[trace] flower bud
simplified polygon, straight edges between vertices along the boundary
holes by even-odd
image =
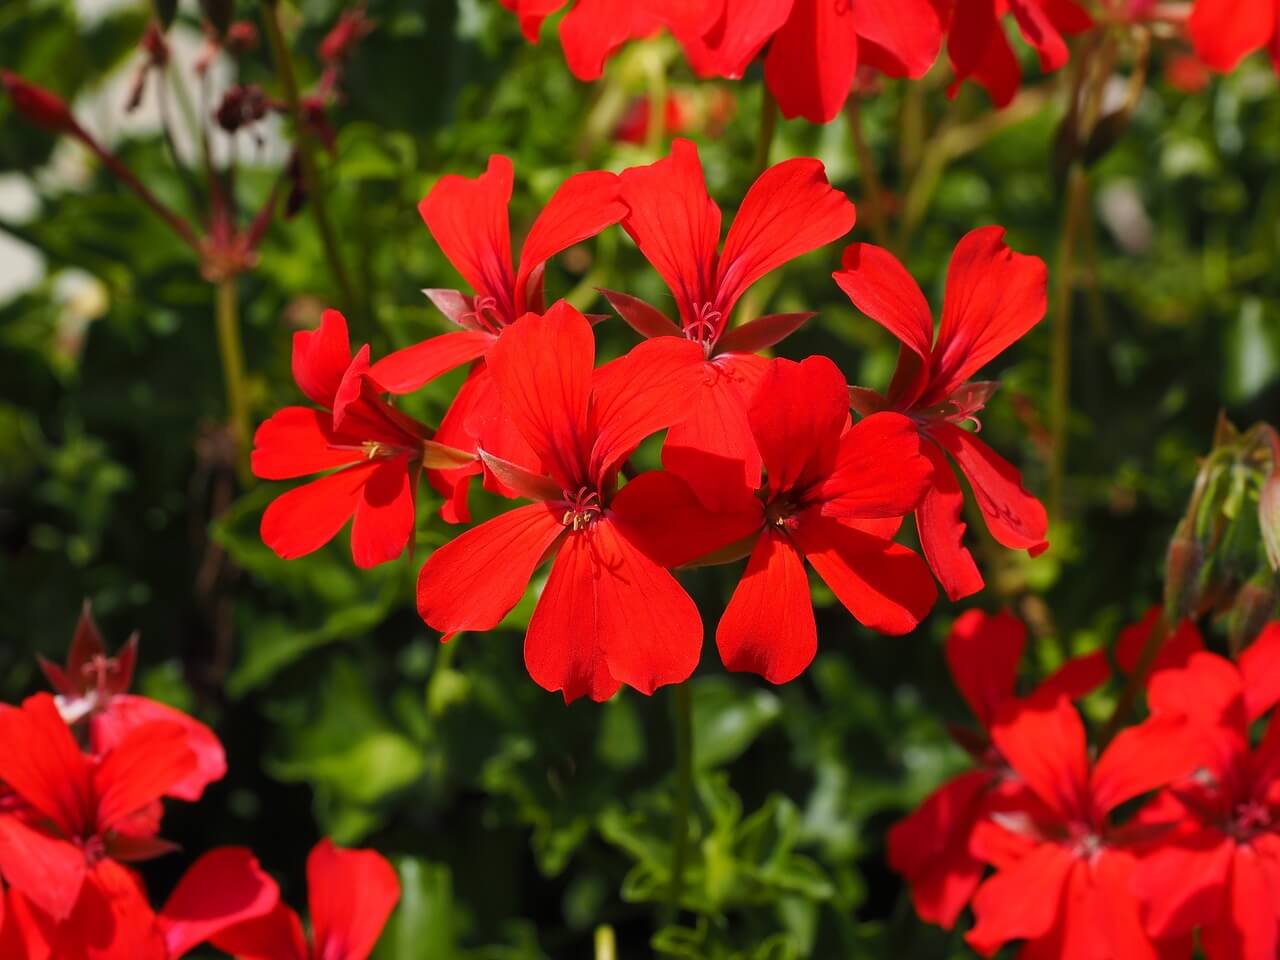
[[[53,133],[77,134],[79,127],[66,103],[50,91],[28,82],[16,74],[6,70],[0,70],[0,80],[19,115],[34,125]]]
[[[1234,656],[1252,643],[1268,622],[1275,618],[1280,607],[1280,575],[1267,571],[1244,585],[1237,594],[1230,615],[1228,638],[1229,648]]]
[[[1176,535],[1169,545],[1167,553],[1164,592],[1164,608],[1168,613],[1170,621],[1176,623],[1193,614],[1198,606],[1199,584],[1204,558],[1202,547],[1194,540]]]
[[[241,55],[249,53],[257,48],[259,41],[258,31],[250,21],[241,20],[232,23],[228,30],[225,42],[226,49],[234,54]]]

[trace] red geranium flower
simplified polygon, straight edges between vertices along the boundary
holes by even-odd
[[[922,77],[933,66],[942,43],[942,26],[931,0],[779,0],[704,0],[700,4],[681,0],[668,0],[665,19],[684,47],[693,69],[702,76],[740,77],[768,42],[764,77],[785,118],[803,117],[815,123],[827,123],[836,117],[850,94],[859,66],[871,66],[892,77]]]
[[[917,284],[889,251],[867,244],[854,244],[845,250],[842,270],[833,276],[858,309],[893,333],[902,343],[898,367],[886,397],[861,387],[850,390],[854,408],[861,414],[892,409],[909,415],[927,441],[922,450],[934,464],[933,484],[915,515],[924,555],[952,600],[980,591],[984,582],[968,549],[963,546],[963,493],[946,461],[949,454],[969,481],[991,535],[1002,545],[1037,555],[1046,549],[1047,516],[1043,506],[1022,487],[1019,471],[959,424],[975,419],[999,384],[967,381],[969,377],[1034,326],[1045,314],[1047,271],[1040,258],[1016,254],[1005,245],[1003,227],[984,227],[967,234],[957,246],[951,262],[941,326],[936,339],[929,306]]]
[[[1114,960],[1146,960],[1190,954],[1190,943],[1154,943],[1144,930],[1131,882],[1135,863],[1135,843],[1146,837],[1142,827],[1113,826],[1109,816],[1118,806],[1185,775],[1195,762],[1186,749],[1185,722],[1162,716],[1121,732],[1092,766],[1081,717],[1065,697],[1049,702],[1012,703],[1002,707],[991,729],[992,742],[1027,789],[1015,802],[976,825],[970,850],[998,871],[979,888],[972,901],[977,922],[965,939],[982,956],[992,956],[1010,941],[1023,940],[1022,958],[1093,957]]]
[[[575,0],[571,9],[560,22],[559,33],[566,62],[574,76],[583,81],[594,81],[601,76],[606,61],[627,41],[653,35],[662,25],[662,21],[652,13],[644,0]],[[502,5],[519,16],[522,33],[530,43],[537,43],[543,21],[569,0],[501,0]]]
[[[190,776],[197,764],[183,727],[169,723],[150,723],[132,728],[111,750],[95,760],[82,755],[51,695],[37,693],[18,708],[0,708],[0,778],[24,804],[0,811],[0,871],[13,888],[56,925],[71,921],[67,936],[126,937],[139,909],[151,913],[138,880],[122,863],[149,858],[172,848],[157,836],[161,813],[159,800]]]
[[[1280,73],[1280,3],[1275,0],[1196,0],[1188,24],[1193,44],[1200,59],[1213,70],[1227,72],[1233,70],[1247,54],[1260,50],[1266,50]]]
[[[187,745],[197,761],[189,776],[173,785],[165,795],[188,801],[197,801],[208,784],[222,778],[226,772],[225,754],[221,743],[209,728],[184,713],[150,699],[128,693],[138,649],[137,634],[132,635],[116,657],[108,657],[103,639],[86,601],[63,668],[39,657],[40,667],[57,694],[55,701],[62,716],[69,726],[87,720],[91,752],[96,755],[105,754],[137,726],[158,721],[179,726],[185,730]]]
[[[957,618],[946,640],[946,658],[952,677],[979,724],[978,731],[950,729],[953,739],[971,755],[978,769],[957,776],[934,791],[915,812],[892,827],[888,835],[888,863],[907,879],[917,914],[924,920],[950,930],[980,884],[984,864],[969,851],[970,840],[976,825],[990,814],[995,794],[1018,780],[990,738],[991,728],[1004,705],[1017,702],[1016,682],[1027,633],[1023,623],[1007,612],[991,615],[972,609]],[[1051,702],[1059,697],[1081,698],[1105,681],[1109,672],[1102,652],[1071,659],[1037,687],[1027,700],[1031,702]]]
[[[367,568],[399,557],[411,540],[415,522],[415,492],[421,468],[455,466],[473,461],[475,456],[433,442],[431,429],[391,407],[380,395],[383,388],[369,377],[369,349],[367,344],[352,358],[345,318],[338,311],[326,310],[319,329],[294,333],[292,374],[300,390],[322,409],[295,406],[281,409],[256,430],[251,462],[254,475],[265,480],[291,479],[338,467],[343,468],[289,491],[270,503],[260,526],[264,542],[282,558],[293,559],[320,549],[352,519],[352,555],[358,567]]]
[[[281,902],[268,914],[225,929],[208,938],[212,945],[243,960],[367,960],[400,896],[400,885],[394,868],[376,851],[344,849],[325,839],[314,847],[306,863],[311,932],[309,944],[297,913]]]
[[[536,568],[550,556],[555,561],[526,633],[524,658],[531,677],[547,690],[561,690],[567,702],[588,693],[596,701],[608,699],[623,682],[647,694],[659,686],[687,679],[698,662],[702,631],[696,606],[670,574],[635,545],[628,514],[643,507],[647,486],[634,480],[615,495],[618,470],[640,441],[686,415],[689,395],[701,378],[696,344],[668,337],[648,342],[593,373],[594,345],[588,320],[562,301],[543,316],[530,314],[505,330],[488,357],[492,376],[508,416],[547,469],[544,476],[481,452],[505,486],[538,503],[511,510],[473,529],[435,551],[423,567],[418,586],[418,606],[425,623],[446,634],[494,628],[522,596]]]
[[[473,294],[447,289],[429,289],[424,292],[448,319],[461,328],[391,354],[374,365],[371,372],[378,385],[394,394],[406,394],[454,368],[479,359],[441,423],[435,439],[456,448],[473,451],[481,440],[490,452],[522,461],[528,450],[518,434],[507,428],[492,380],[482,360],[503,330],[527,312],[541,313],[544,309],[543,276],[546,262],[558,253],[593,236],[620,220],[627,210],[618,200],[618,176],[607,172],[589,172],[571,176],[553,195],[530,229],[513,272],[508,214],[514,170],[508,157],[491,156],[487,172],[474,180],[451,174],[442,178],[419,204],[420,214],[445,255],[472,288]],[[482,469],[478,464],[460,470],[428,473],[429,480],[447,499],[441,515],[449,522],[466,522],[469,480]]]
[[[1155,715],[1184,717],[1194,724],[1202,772],[1168,788],[1145,818],[1152,822],[1177,825],[1176,832],[1143,857],[1134,875],[1135,887],[1143,903],[1148,930],[1156,937],[1187,935],[1200,927],[1200,942],[1209,960],[1271,960],[1280,948],[1280,723],[1273,716],[1259,749],[1250,751],[1250,727],[1280,702],[1280,624],[1272,623],[1240,657],[1238,664],[1206,652],[1193,654],[1183,669],[1167,669],[1152,678],[1147,695]]]
[[[764,172],[748,192],[719,253],[721,213],[708,194],[695,145],[687,140],[676,140],[669,157],[648,166],[628,169],[621,176],[621,197],[628,210],[623,226],[672,291],[679,314],[679,327],[650,304],[624,294],[603,291],[625,321],[646,337],[682,337],[701,346],[700,366],[702,383],[687,400],[690,416],[670,430],[663,453],[663,466],[685,479],[709,506],[717,506],[745,484],[755,488],[761,463],[747,421],[747,407],[768,363],[755,352],[775,344],[795,330],[813,314],[772,315],[731,329],[732,311],[745,291],[768,272],[849,232],[856,218],[854,205],[828,183],[821,162],[809,158],[785,161]]]
[[[1204,650],[1203,638],[1195,623],[1189,619],[1184,619],[1173,632],[1164,638],[1150,669],[1150,676],[1164,669],[1184,667],[1191,655]],[[1129,675],[1136,669],[1151,632],[1161,620],[1162,607],[1154,606],[1147,611],[1142,620],[1121,630],[1117,639],[1115,650],[1115,661],[1120,670]]]
[[[1020,66],[1000,19],[1007,14],[1012,14],[1023,39],[1037,51],[1042,72],[1053,72],[1065,66],[1070,57],[1064,36],[1082,33],[1093,27],[1093,21],[1084,8],[1074,0],[934,0],[949,22],[948,53],[956,78],[949,91],[953,96],[962,82],[970,78],[986,89],[997,106],[1006,106],[1016,96],[1021,80]]]

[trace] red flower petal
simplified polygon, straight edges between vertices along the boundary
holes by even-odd
[[[629,211],[621,223],[648,261],[663,278],[676,300],[683,327],[698,320],[695,311],[715,300],[715,273],[721,221],[720,211],[708,194],[696,146],[686,139],[675,139],[670,156],[650,165],[627,169],[620,175],[622,200]]]
[[[508,320],[516,318],[508,210],[512,190],[513,172],[511,161],[503,155],[492,155],[485,174],[473,179],[451,174],[441,178],[419,205],[419,211],[431,234],[445,255],[478,296],[493,297],[499,315]]]
[[[862,48],[861,52],[863,62],[875,61],[876,66],[894,76],[906,76],[916,79],[924,76],[936,61],[942,42],[942,28],[937,11],[929,0],[859,0],[852,9]]]
[[[1089,773],[1085,730],[1079,715],[1069,701],[1060,699],[1051,704],[1010,701],[1003,706],[990,730],[994,743],[1013,769],[1036,795],[1065,822],[1088,822],[1088,796]]]
[[[0,752],[0,780],[38,811],[51,819],[66,836],[83,838],[92,825],[93,801],[90,766],[72,737],[51,696],[41,693],[27,698],[20,708],[0,708],[0,742],[6,745]]]
[[[857,309],[892,333],[904,345],[926,362],[931,354],[934,337],[933,319],[928,303],[916,282],[896,257],[888,250],[866,243],[854,243],[845,249],[842,260],[842,270],[833,274],[836,283],[847,295]]]
[[[295,912],[282,903],[263,916],[245,921],[214,935],[210,942],[215,948],[240,960],[309,960],[310,952],[300,920]]]
[[[325,838],[312,851],[307,860],[308,897],[313,931],[313,956],[320,958],[339,957],[343,960],[365,960],[371,952],[400,896],[400,885],[395,871],[387,860],[375,851],[341,849]]]
[[[352,533],[352,552],[355,566],[366,569],[400,557],[413,537],[415,518],[414,492],[416,471],[411,471],[406,456],[379,460],[363,486],[354,510]]]
[[[337,389],[352,359],[346,321],[342,314],[335,310],[324,310],[319,328],[313,331],[297,331],[293,337],[292,364],[293,376],[300,390],[317,405],[331,409]]]
[[[554,507],[540,503],[514,509],[474,528],[434,551],[422,568],[417,587],[418,610],[426,624],[447,635],[468,630],[482,631],[494,628],[518,602],[540,562],[566,529]]]
[[[1164,640],[1151,669],[1152,674],[1165,669],[1185,667],[1191,655],[1204,649],[1203,640],[1198,629],[1192,621],[1184,619],[1175,632]],[[1132,673],[1136,668],[1143,649],[1162,612],[1160,606],[1153,606],[1147,611],[1142,620],[1121,630],[1116,643],[1115,658],[1118,666],[1124,673]]]
[[[152,722],[131,729],[99,762],[93,771],[93,787],[97,798],[96,833],[103,834],[116,827],[143,808],[166,795],[177,785],[190,776],[196,767],[196,757],[187,744],[187,731],[180,725],[163,722]]]
[[[814,123],[828,123],[839,113],[849,94],[858,65],[858,39],[853,8],[819,0],[795,0],[790,17],[774,37],[765,60],[765,77],[784,117],[793,118],[801,116]]]
[[[281,480],[305,476],[364,460],[364,450],[340,440],[331,429],[332,417],[324,411],[295,406],[281,409],[260,425],[255,433],[251,464],[254,475],[260,479]]]
[[[282,494],[267,507],[261,522],[261,533],[264,543],[283,559],[295,559],[315,551],[329,542],[345,525],[355,511],[363,486],[379,465],[375,461],[356,465],[318,479]]]
[[[549,259],[571,246],[595,236],[624,217],[628,210],[619,199],[620,182],[617,175],[609,172],[593,171],[569,177],[552,196],[533,224],[523,244],[516,278],[517,314],[529,310],[540,311],[543,304],[530,302],[527,289],[530,276]],[[568,19],[578,16],[583,5],[580,1]],[[566,28],[562,25],[562,38]]]
[[[687,418],[692,410],[690,399],[696,396],[706,377],[703,352],[697,344],[683,338],[662,337],[644,341],[624,356],[595,372],[591,388],[592,422],[594,441],[590,454],[589,476],[599,487],[607,486],[609,474],[621,464],[645,438]]]
[[[781,359],[773,360],[757,388],[748,416],[773,493],[799,490],[824,480],[834,468],[840,448],[840,439],[849,420],[848,389],[845,377],[830,359],[815,355],[800,363]]]
[[[488,355],[487,362],[506,413],[564,490],[573,491],[590,480],[585,471],[587,414],[594,359],[594,340],[587,318],[563,301],[558,302],[543,316],[528,314],[506,329]]]
[[[902,635],[911,632],[931,610],[937,595],[936,587],[924,560],[908,548],[858,529],[852,523],[820,516],[815,510],[802,513],[794,535],[797,544],[822,579],[851,614],[866,627],[889,635]]]
[[[1264,628],[1255,640],[1239,657],[1238,664],[1244,683],[1244,696],[1248,719],[1254,721],[1261,717],[1280,701],[1280,622],[1273,622]]]
[[[279,890],[274,880],[264,872],[252,851],[241,847],[221,847],[205,853],[188,868],[165,903],[157,918],[170,958],[180,957],[199,945],[209,941],[223,931],[248,920],[265,916],[275,908],[279,899]]]
[[[955,601],[979,592],[985,584],[971,553],[962,543],[967,524],[963,520],[964,494],[944,453],[935,443],[921,443],[921,452],[934,466],[930,486],[915,513],[916,525],[923,553],[949,598]]]
[[[1096,652],[1069,659],[1037,686],[1031,697],[1048,700],[1065,697],[1071,700],[1083,698],[1105,682],[1112,675],[1103,651]]]
[[[726,321],[739,299],[753,283],[781,265],[844,236],[854,226],[856,215],[854,204],[841,192],[830,186],[822,162],[811,158],[797,158],[784,161],[764,171],[749,189],[728,231],[718,265],[716,307]]]
[[[395,352],[374,363],[369,373],[380,387],[393,394],[406,394],[415,391],[436,378],[485,354],[496,338],[484,331],[460,330],[441,335]]]
[[[759,538],[743,575],[719,622],[716,639],[720,655],[727,670],[757,673],[775,685],[789,682],[805,670],[813,660],[817,647],[817,636],[807,574],[801,554],[786,536],[772,529],[766,529]]]
[[[758,533],[764,522],[760,501],[748,491],[742,491],[740,499],[723,512],[712,512],[702,505],[686,482],[674,474],[663,471],[651,471],[642,474],[627,483],[614,499],[611,508],[615,521],[625,537],[654,561],[665,567],[675,567],[688,564],[728,547]]]
[[[972,901],[976,922],[965,938],[966,942],[984,956],[992,956],[1001,946],[1012,940],[1034,940],[1049,933],[1058,918],[1060,901],[1072,870],[1088,870],[1085,865],[1076,861],[1063,845],[1047,843],[1037,847],[1024,859],[998,872],[983,884]]]
[[[1200,59],[1215,71],[1228,72],[1234,69],[1247,54],[1266,47],[1280,28],[1280,14],[1273,4],[1260,0],[1245,3],[1238,0],[1196,0],[1188,22],[1191,38]]]
[[[1047,515],[1043,505],[1022,486],[1020,472],[975,435],[946,422],[937,422],[930,426],[930,435],[950,453],[968,480],[988,528],[998,543],[1013,549],[1027,549],[1034,557],[1046,549]]]
[[[1047,268],[1040,258],[1015,253],[1004,243],[1005,229],[996,225],[972,230],[957,245],[948,271],[947,288],[942,319],[933,356],[930,390],[922,402],[925,406],[942,401],[974,373],[1038,323],[1047,310]]]
[[[1272,960],[1280,951],[1280,917],[1275,908],[1278,890],[1269,880],[1262,858],[1248,845],[1237,845],[1226,894],[1227,900],[1225,913],[1218,923],[1203,927],[1200,932],[1200,942],[1208,960]]]
[[[822,513],[827,516],[861,519],[877,519],[903,516],[913,511],[928,490],[933,471],[932,463],[921,453],[920,437],[914,422],[898,413],[884,412],[865,417],[844,434],[840,441],[838,456],[832,473],[823,481],[816,496],[823,500]]]
[[[785,22],[793,7],[793,0],[722,0],[719,18],[707,25],[706,9],[697,9],[698,16],[686,16],[668,21],[668,26],[681,43],[691,66],[699,77],[719,76],[739,80],[766,43]]]
[[[760,486],[761,461],[748,417],[750,404],[770,362],[755,355],[723,354],[703,364],[705,377],[701,385],[685,398],[689,416],[670,427],[662,453],[664,467],[684,479],[708,508],[716,510],[726,509],[739,499],[744,491],[753,491]]]
[[[567,65],[574,76],[586,83],[601,77],[605,61],[628,40],[645,37],[657,30],[660,24],[641,4],[625,0],[578,0],[561,22],[560,35]]]
[[[990,729],[1001,706],[1014,697],[1018,671],[1026,640],[1026,628],[1022,622],[1005,610],[991,616],[977,609],[965,611],[956,619],[946,639],[946,657],[949,668],[957,687],[983,727]]]
[[[208,784],[221,779],[226,773],[225,753],[219,739],[208,727],[182,712],[147,698],[131,695],[115,695],[107,709],[94,715],[91,721],[91,743],[94,754],[101,755],[112,750],[135,728],[148,723],[161,722],[183,728],[187,747],[196,757],[196,765],[189,775],[172,786],[166,795],[191,802],[198,800]]]
[[[1091,774],[1089,787],[1097,813],[1105,814],[1127,801],[1163,786],[1191,772],[1199,764],[1194,750],[1188,749],[1188,734],[1186,722],[1181,717],[1155,716],[1138,725],[1124,729],[1118,734],[1099,758]]]
[[[960,82],[971,77],[986,89],[997,107],[1007,106],[1017,93],[1021,78],[1019,63],[999,21],[994,0],[956,0],[955,12],[952,17],[948,48],[949,57],[956,75],[956,81],[949,89],[948,94],[954,97]]]
[[[0,872],[10,884],[56,921],[65,920],[71,913],[79,897],[87,870],[84,853],[73,844],[40,831],[12,815],[0,815]]]
[[[1219,831],[1203,829],[1160,844],[1144,855],[1134,872],[1133,889],[1143,905],[1147,928],[1154,937],[1160,938],[1191,933],[1195,928],[1216,923],[1222,915],[1226,905],[1227,883],[1236,845]]]
[[[888,857],[891,867],[907,879],[917,914],[926,922],[951,930],[980,884],[984,865],[969,852],[969,838],[981,809],[981,800],[990,782],[989,774],[976,770],[952,779],[931,794],[913,814],[895,824],[888,832]]]

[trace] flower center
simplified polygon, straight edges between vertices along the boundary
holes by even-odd
[[[1081,860],[1090,861],[1100,853],[1104,846],[1103,838],[1092,826],[1085,824],[1074,824],[1070,826],[1067,844],[1073,855]]]
[[[1267,806],[1255,799],[1236,805],[1229,827],[1229,832],[1238,839],[1246,840],[1270,829],[1273,823],[1271,811]]]
[[[588,528],[601,517],[603,510],[599,493],[584,486],[575,494],[565,496],[566,510],[562,517],[562,524],[576,532],[580,532]]]
[[[364,451],[364,455],[367,460],[371,460],[391,455],[394,449],[389,445],[378,441],[365,441],[362,446]]]
[[[795,530],[798,524],[797,507],[788,497],[779,497],[766,505],[766,518],[768,523],[786,532],[791,532]]]
[[[107,854],[105,843],[101,837],[95,835],[78,841],[88,867],[93,867],[106,858]]]
[[[470,321],[478,328],[496,335],[500,333],[506,324],[498,308],[496,298],[486,295],[474,298],[472,310],[460,316],[463,321]]]
[[[721,311],[715,309],[713,303],[707,302],[696,306],[693,319],[685,325],[684,331],[686,338],[703,345],[705,351],[709,354],[712,346],[717,338],[723,315]]]

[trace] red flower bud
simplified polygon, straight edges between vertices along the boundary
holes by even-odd
[[[235,54],[243,54],[251,52],[257,48],[259,41],[258,33],[254,25],[248,21],[241,20],[233,23],[228,30],[225,42],[226,49]]]
[[[77,134],[80,128],[66,103],[50,91],[30,83],[18,75],[6,70],[0,70],[0,80],[10,97],[17,112],[29,122],[41,128],[54,133]]]

